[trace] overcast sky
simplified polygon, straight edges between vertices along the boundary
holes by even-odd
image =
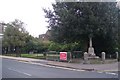
[[[10,22],[11,21],[15,21],[13,20],[18,19],[22,21],[26,24],[27,24],[25,28],[26,28],[26,29],[32,36],[37,37],[38,37],[39,34],[44,34],[47,30],[48,23],[44,21],[46,21],[46,20],[44,16],[45,14],[42,9],[43,8],[48,8],[52,9],[52,7],[51,3],[55,3],[55,0],[0,0],[0,21]],[[116,0],[119,1],[120,1],[120,0]]]
[[[44,16],[45,14],[43,10],[41,9],[44,8],[48,8],[52,9],[52,7],[51,3],[53,3],[56,1],[52,0],[0,0],[0,21],[8,22],[13,21],[16,19],[18,19],[22,21],[26,24],[26,28],[25,26],[26,29],[32,36],[37,37],[38,37],[39,34],[43,34],[47,31],[47,27],[45,27],[49,24],[46,22],[45,23],[46,20]]]

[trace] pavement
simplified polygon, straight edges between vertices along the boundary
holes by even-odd
[[[109,64],[86,64],[72,63],[61,62],[53,61],[46,60],[36,59],[27,58],[17,57],[4,56],[0,56],[0,57],[5,58],[13,59],[24,62],[28,62],[34,64],[42,65],[47,66],[55,66],[68,68],[80,70],[91,71],[106,72],[116,72],[120,71],[118,68],[118,64],[120,64],[120,62],[111,63]]]

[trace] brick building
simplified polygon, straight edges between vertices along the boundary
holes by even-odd
[[[50,35],[50,30],[49,30],[44,34],[39,35],[39,39],[42,41],[49,41]]]

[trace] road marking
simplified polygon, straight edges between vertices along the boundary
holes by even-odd
[[[78,72],[84,71],[86,70],[74,69],[65,67],[53,66],[44,64],[38,63],[28,62],[24,62],[18,61],[22,63],[26,63],[38,65],[46,67],[50,67],[54,68],[63,69],[75,71],[80,71]]]
[[[50,67],[54,68],[63,69],[74,71],[80,71],[78,72],[85,71],[87,70],[74,69],[65,67],[54,66],[43,64],[39,63],[27,62],[21,62],[24,63],[34,64],[46,67]],[[116,73],[106,72],[98,71],[96,72],[101,73],[103,73],[115,75],[119,75]],[[94,72],[94,71],[93,70],[93,72]]]
[[[7,69],[11,70],[22,74],[29,76],[33,76],[32,75],[24,72],[21,72],[21,71],[10,68]]]
[[[107,74],[118,75],[117,73],[105,72]]]
[[[21,62],[23,63],[27,63],[34,64],[46,67],[50,67],[54,68],[63,69],[75,71],[79,71],[80,73],[80,71],[84,71],[86,70],[82,70],[69,68],[64,67],[54,66],[44,64],[38,63],[26,62]]]
[[[102,72],[97,72],[100,73],[104,73]]]
[[[55,68],[63,69],[75,71],[85,71],[85,70],[73,69],[64,67],[54,66],[48,65],[37,63],[32,63],[31,61],[31,64],[41,65],[42,66]],[[27,63],[26,61],[25,63]]]
[[[118,73],[109,72],[101,71],[96,71],[99,73],[103,73],[107,74],[116,75],[118,76]]]
[[[84,70],[75,70],[78,71],[86,71]]]

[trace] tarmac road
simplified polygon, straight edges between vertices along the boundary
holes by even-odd
[[[95,72],[89,71],[77,71],[65,69],[60,68],[62,69],[60,69],[52,67],[47,67],[33,64],[21,62],[16,60],[6,59],[3,58],[2,61],[2,78],[118,78],[118,75],[108,74],[104,73],[100,73],[93,71]]]

